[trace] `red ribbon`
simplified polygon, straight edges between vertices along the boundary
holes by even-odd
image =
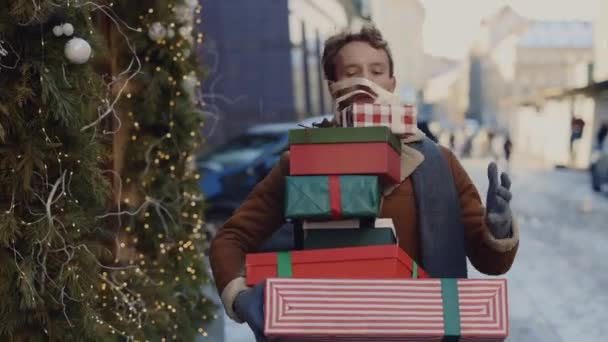
[[[303,127],[305,131],[305,142],[306,144],[310,143],[310,136],[309,131],[310,127],[300,124],[298,124],[298,126]]]
[[[340,187],[340,181],[339,176],[329,176],[329,187],[330,205],[330,209],[331,215],[333,219],[340,219],[342,216],[341,198]]]

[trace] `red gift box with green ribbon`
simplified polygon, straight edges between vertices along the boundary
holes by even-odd
[[[301,279],[273,278],[267,280],[264,306],[265,322],[264,333],[270,338],[278,338],[282,341],[345,341],[352,342],[375,341],[440,341],[444,342],[461,341],[475,342],[504,341],[508,335],[507,279]]]
[[[388,184],[396,184],[400,182],[400,155],[388,142],[365,142],[361,143],[339,143],[317,144],[299,144],[290,146],[290,175],[295,176],[328,175],[375,175],[380,177],[382,181]]]
[[[382,245],[376,246],[353,247],[285,252],[246,254],[246,275],[247,285],[252,286],[269,278],[283,277],[304,278],[321,278],[334,279],[338,278],[365,279],[408,278],[414,277],[419,278],[429,278],[428,274],[397,245]]]

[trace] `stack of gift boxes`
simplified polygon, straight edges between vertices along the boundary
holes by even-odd
[[[298,250],[273,253],[248,254],[246,264],[248,286],[266,280],[265,333],[269,336],[295,340],[322,339],[355,341],[376,338],[399,340],[406,338],[433,340],[443,336],[479,336],[484,340],[503,340],[506,333],[505,315],[495,310],[505,307],[501,298],[506,298],[506,288],[503,280],[492,283],[466,280],[430,279],[427,273],[399,247],[393,220],[380,217],[383,187],[400,182],[401,141],[394,134],[415,134],[416,124],[414,107],[367,104],[354,104],[346,109],[340,122],[347,127],[302,129],[290,131],[290,175],[285,178],[285,217],[293,220],[303,234]],[[477,324],[471,324],[467,333],[467,322],[477,323],[480,319],[493,327],[485,330]],[[477,289],[484,289],[484,296],[479,297]]]

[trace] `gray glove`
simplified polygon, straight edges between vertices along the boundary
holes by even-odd
[[[512,232],[512,213],[509,204],[513,196],[510,191],[511,183],[510,177],[506,173],[502,172],[500,179],[500,185],[498,178],[498,169],[496,163],[492,162],[488,167],[488,173],[489,185],[486,204],[487,210],[487,223],[493,236],[498,239],[503,239],[509,237]]]

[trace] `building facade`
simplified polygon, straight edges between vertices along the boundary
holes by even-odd
[[[595,43],[594,50],[594,79],[597,83],[608,79],[608,3],[605,1],[598,1],[598,12],[599,14],[594,24],[594,39]]]
[[[591,79],[591,66],[593,59],[593,25],[589,22],[563,21],[535,21],[530,23],[525,33],[517,44],[517,58],[515,74],[516,82],[514,95],[521,99],[546,90],[554,90],[559,91],[572,88],[585,87]]]
[[[426,12],[419,0],[383,0],[383,1],[369,1],[369,12],[371,19],[389,43],[395,64],[395,72],[397,83],[397,91],[405,102],[416,103],[420,101],[420,93],[425,84],[424,62],[425,56],[423,46],[423,28]]]
[[[349,23],[349,18],[344,4],[338,1],[302,0],[289,0],[289,29],[291,49],[292,75],[294,98],[294,106],[296,117],[300,120],[310,116],[325,114],[331,111],[332,102],[323,73],[321,58],[324,41],[330,36],[347,28]]]
[[[595,82],[604,82],[608,81],[608,3],[605,1],[598,1],[598,16],[595,23],[595,31],[594,62],[594,78]],[[608,91],[599,90],[594,97],[596,104],[595,117],[597,118],[594,123],[593,128],[594,135],[599,129],[600,125],[608,124]]]
[[[540,21],[523,18],[512,9],[508,5],[483,22],[480,36],[471,52],[470,79],[470,105],[468,116],[487,126],[510,130],[517,129],[516,123],[518,108],[521,103],[529,103],[548,94],[558,94],[564,90],[587,85],[592,76],[593,46],[593,26],[591,22],[573,21]]]
[[[602,104],[601,87],[593,84],[594,68],[594,55],[599,53],[594,48],[598,36],[593,34],[594,28],[591,23],[571,21],[567,22],[551,21],[553,22],[532,22],[518,44],[516,71],[517,84],[514,98],[522,104],[513,119],[513,123],[516,143],[520,151],[525,151],[549,165],[559,165],[583,169],[589,166],[591,153],[594,143],[594,133],[602,115]]]
[[[525,30],[528,22],[508,6],[503,8],[492,16],[482,22],[479,35],[471,51],[470,58],[470,79],[469,107],[466,117],[476,120],[482,125],[501,128],[508,127],[508,116],[512,109],[504,100],[512,96],[515,83],[516,50],[518,39]]]
[[[206,38],[202,51],[203,61],[208,70],[201,95],[206,104],[205,111],[207,118],[205,132],[211,145],[218,144],[256,124],[274,122],[288,122],[326,113],[331,110],[331,100],[323,77],[320,59],[324,40],[330,35],[345,29],[362,6],[346,5],[342,0],[232,0],[228,1],[212,1],[205,4],[201,26]]]
[[[426,63],[428,72],[426,76],[427,80],[423,89],[423,100],[429,111],[428,121],[441,122],[444,126],[463,125],[469,105],[470,71],[470,66],[467,61],[451,60],[430,56],[426,56]]]

